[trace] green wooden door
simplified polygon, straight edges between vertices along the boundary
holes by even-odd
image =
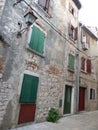
[[[37,94],[37,90],[38,86],[39,78],[31,75],[25,74],[24,75],[22,86],[20,97],[20,98],[19,102],[22,103],[36,103]]]
[[[65,94],[64,107],[64,114],[67,114],[71,112],[71,101],[72,91],[72,87],[70,86],[65,86]]]

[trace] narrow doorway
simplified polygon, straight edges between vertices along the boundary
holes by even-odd
[[[36,107],[37,92],[39,79],[38,77],[32,75],[24,74],[22,85],[20,97],[19,101],[20,105],[20,109],[18,123],[19,124],[31,122],[33,122],[35,117]]]
[[[79,89],[79,111],[84,111],[85,109],[85,88],[81,87]]]
[[[71,103],[72,91],[72,87],[67,85],[65,87],[65,94],[64,105],[64,109],[63,113],[66,114],[72,113],[71,112]]]

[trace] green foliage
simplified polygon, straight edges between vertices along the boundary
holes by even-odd
[[[56,122],[60,117],[58,112],[55,108],[51,108],[48,113],[47,121],[52,122]]]

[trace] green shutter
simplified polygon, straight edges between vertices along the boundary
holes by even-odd
[[[39,53],[43,54],[44,46],[44,42],[45,34],[41,31],[40,30],[39,36],[39,40],[38,47],[37,48]]]
[[[37,91],[39,78],[31,75],[24,74],[24,76],[22,86],[20,97],[20,101],[18,102],[23,103],[36,103]]]
[[[69,58],[68,67],[73,70],[74,70],[74,56],[70,54],[69,53]]]
[[[30,42],[29,47],[39,53],[43,54],[44,45],[44,41],[45,35],[41,30],[34,26],[33,25],[32,32],[32,33]]]

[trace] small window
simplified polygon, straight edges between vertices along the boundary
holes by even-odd
[[[53,8],[54,3],[53,0],[37,0],[38,5],[51,16],[52,16]]]
[[[78,34],[78,28],[77,27],[75,28],[71,25],[69,23],[68,31],[69,37],[73,39],[73,40],[77,40],[78,36],[77,38]]]
[[[93,100],[95,99],[95,89],[90,89],[90,99]]]
[[[81,70],[86,71],[86,59],[83,57],[81,57]]]
[[[75,10],[69,2],[69,10],[71,14],[75,17],[76,17],[76,13]]]
[[[74,56],[71,54],[69,54],[68,67],[69,69],[74,70]]]
[[[29,45],[29,48],[34,51],[42,55],[43,55],[44,51],[44,45],[45,33],[38,28],[39,27],[33,26],[31,29],[31,33]]]
[[[87,59],[86,59],[83,57],[81,57],[81,70],[85,71],[83,72],[91,73],[91,60]]]

